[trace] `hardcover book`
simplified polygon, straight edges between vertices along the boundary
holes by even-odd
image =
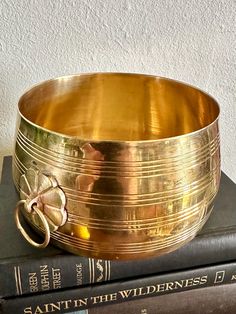
[[[95,308],[100,308],[100,313],[104,313],[106,306],[111,305],[120,304],[120,308],[126,308],[126,302],[134,302],[139,300],[148,304],[148,298],[155,298],[156,303],[162,295],[178,294],[184,292],[205,288],[207,294],[207,287],[217,287],[224,284],[229,284],[229,286],[236,286],[236,262],[231,263],[213,265],[184,270],[149,276],[144,276],[129,280],[125,279],[112,282],[84,286],[79,288],[66,289],[61,291],[48,292],[29,296],[22,296],[14,298],[9,298],[0,300],[0,313],[5,314],[13,313],[16,314],[32,314],[53,313],[55,314],[68,313]]]
[[[122,305],[118,304],[112,304],[100,307],[94,307],[89,309],[70,312],[66,314],[109,314],[113,313],[118,314],[155,314],[159,313],[164,314],[217,314],[232,314],[236,312],[236,302],[235,298],[236,292],[236,285],[222,285],[218,286],[214,286],[205,288],[200,288],[197,290],[192,290],[181,292],[174,294],[163,295],[156,297],[142,298],[142,299],[123,302]]]
[[[236,259],[236,212],[234,208],[236,201],[235,184],[222,172],[220,190],[215,201],[215,207],[207,223],[196,238],[186,245],[178,250],[160,257],[155,257],[144,260],[130,261],[113,261],[99,260],[73,255],[50,246],[43,250],[39,250],[29,245],[22,237],[16,228],[14,220],[14,209],[19,197],[12,182],[11,169],[11,157],[6,157],[4,161],[0,191],[0,226],[1,230],[0,245],[0,296],[4,298],[13,297],[20,295],[50,291],[116,280],[140,278],[146,276],[158,276],[167,273],[184,271],[200,267],[233,261]],[[36,239],[38,235],[32,234]]]
[[[118,314],[155,314],[159,313],[164,314],[216,314],[230,314],[236,313],[236,302],[235,298],[236,292],[236,285],[221,285],[206,288],[202,288],[195,290],[184,291],[177,294],[162,295],[157,297],[153,297],[145,298],[134,301],[129,301],[122,303],[122,307],[120,304],[114,304],[102,307],[103,308],[94,308],[68,313],[71,314],[109,314],[113,313]]]

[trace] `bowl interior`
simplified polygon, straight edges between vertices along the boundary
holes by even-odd
[[[47,81],[34,87],[23,95],[19,102],[19,110],[21,115],[32,123],[49,130],[70,136],[76,136],[82,139],[134,141],[152,140],[177,136],[193,132],[205,127],[213,122],[219,116],[219,107],[214,99],[200,90],[182,83],[167,79],[148,75],[116,73],[97,73],[63,77]]]

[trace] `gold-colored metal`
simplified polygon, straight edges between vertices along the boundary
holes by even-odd
[[[32,207],[32,211],[31,211],[33,215],[37,214],[41,221],[41,222],[43,225],[45,236],[44,240],[42,243],[38,243],[33,240],[27,233],[24,228],[21,224],[19,216],[20,207],[21,205],[26,203],[26,201],[24,200],[22,200],[17,203],[15,213],[15,219],[16,225],[19,230],[25,239],[32,245],[38,248],[44,248],[49,244],[50,240],[50,231],[48,223],[42,211],[35,206]]]
[[[59,186],[55,178],[45,174],[38,170],[34,164],[32,167],[26,170],[24,174],[21,175],[20,180],[20,196],[22,200],[17,203],[15,214],[15,218],[17,227],[21,232],[25,239],[31,244],[39,248],[45,248],[48,244],[50,240],[50,231],[53,232],[66,223],[67,217],[67,212],[65,208],[66,199],[64,193]],[[24,204],[25,212],[26,217],[45,233],[45,238],[44,243],[40,244],[31,239],[22,226],[19,219],[19,209],[21,204]]]
[[[26,170],[24,174],[20,178],[20,195],[21,199],[26,200],[26,208],[28,213],[31,213],[31,209],[32,209],[36,203],[37,208],[42,211],[47,221],[50,228],[51,232],[55,231],[66,223],[67,217],[67,212],[65,207],[66,203],[66,199],[65,195],[63,191],[58,185],[57,181],[54,177],[39,170],[34,163],[30,168]]]
[[[66,197],[67,221],[60,227],[51,233],[51,239],[57,245],[71,252],[88,256],[112,259],[130,259],[164,254],[177,248],[193,238],[208,218],[212,207],[212,203],[218,189],[220,177],[220,158],[218,120],[219,116],[219,106],[213,98],[202,91],[186,84],[164,78],[138,74],[110,73],[96,73],[62,77],[44,82],[34,87],[24,94],[20,99],[15,152],[13,167],[14,182],[17,188],[22,191],[22,178],[34,162],[39,170],[55,178]],[[24,214],[35,229],[43,232],[39,222],[35,221],[24,210]]]

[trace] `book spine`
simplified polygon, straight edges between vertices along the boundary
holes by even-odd
[[[111,283],[89,286],[50,293],[38,294],[37,297],[33,296],[29,296],[5,299],[1,301],[0,309],[2,314],[7,314],[11,313],[18,314],[53,313],[57,314],[62,313],[68,313],[105,305],[118,303],[172,293],[191,290],[199,288],[215,286],[236,282],[236,263],[228,263],[230,264],[213,265],[208,267],[193,269],[185,271],[169,273],[157,276],[150,276],[139,278],[133,280],[121,281]]]
[[[197,314],[202,313],[206,314],[219,313],[223,314],[236,313],[236,302],[235,298],[236,292],[236,284],[225,284],[227,285],[222,285],[190,290],[176,294],[168,294],[156,297],[143,298],[135,301],[128,301],[121,304],[112,304],[101,307],[96,307],[80,311],[67,313],[70,314],[109,314],[113,313],[120,314],[155,314],[159,313],[164,314],[175,314],[179,313],[184,314]]]
[[[35,259],[28,257],[25,261],[19,262],[4,263],[0,264],[0,297],[12,297],[20,295],[31,294],[47,291],[53,291],[59,289],[64,289],[91,284],[111,281],[121,279],[126,279],[172,271],[213,264],[221,262],[224,255],[226,261],[236,259],[236,252],[235,248],[236,238],[236,232],[223,234],[214,235],[214,244],[210,240],[212,236],[198,237],[182,248],[165,256],[151,258],[147,260],[127,261],[117,261],[99,260],[67,254],[60,254],[52,256]],[[209,247],[209,241],[213,244]],[[222,243],[228,244],[222,247]]]
[[[1,297],[12,297],[26,294],[30,294],[60,289],[65,288],[69,288],[111,280],[111,262],[104,260],[98,260],[71,255],[59,255],[51,257],[34,260],[30,259],[27,261],[20,263],[10,263],[0,264],[0,293]]]

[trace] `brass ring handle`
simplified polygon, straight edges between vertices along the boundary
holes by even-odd
[[[50,238],[50,229],[47,221],[42,211],[35,206],[32,207],[32,210],[36,212],[36,213],[39,217],[40,218],[44,228],[45,233],[45,237],[43,243],[38,243],[31,239],[31,238],[27,233],[21,224],[19,217],[20,206],[23,204],[27,203],[26,202],[25,200],[22,200],[17,203],[15,211],[15,219],[16,225],[19,230],[25,239],[32,245],[38,248],[44,248],[49,244]]]

